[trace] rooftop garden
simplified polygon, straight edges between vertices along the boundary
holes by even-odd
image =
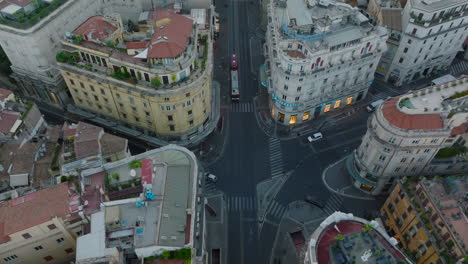
[[[468,90],[464,90],[466,91],[456,93],[448,98],[449,99],[457,99],[468,95]]]
[[[458,147],[448,147],[440,149],[436,155],[435,158],[443,159],[444,158],[449,158],[454,157],[461,154],[466,154],[468,150],[467,149],[465,146],[462,146]]]
[[[36,24],[42,19],[49,15],[63,4],[69,0],[53,0],[50,4],[43,1],[35,1],[36,9],[29,14],[26,14],[22,11],[15,13],[12,18],[0,17],[0,24],[6,25],[20,29],[28,29]]]
[[[72,65],[76,65],[76,63],[80,61],[78,53],[74,52],[69,52],[61,51],[56,54],[56,60],[61,63],[67,63]]]
[[[406,98],[402,99],[399,103],[399,107],[401,108],[405,107],[410,109],[414,109],[414,107],[411,102],[410,98]]]
[[[191,262],[192,255],[191,254],[191,249],[189,248],[182,248],[182,249],[170,251],[163,251],[161,255],[147,257],[143,260],[145,264],[150,264],[155,260],[181,260],[185,261],[186,264],[190,264]]]

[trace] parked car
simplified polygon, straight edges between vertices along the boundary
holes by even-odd
[[[312,195],[307,195],[304,200],[309,203],[322,209],[325,207],[325,203],[321,200],[318,198]]]
[[[217,182],[217,177],[215,175],[208,173],[207,174],[207,180],[212,182],[215,183]]]
[[[377,107],[383,103],[384,103],[384,100],[380,99],[380,100],[375,101],[368,105],[366,108],[368,112],[373,112]]]
[[[309,142],[312,142],[322,139],[323,137],[322,133],[318,132],[316,133],[315,133],[307,138]]]

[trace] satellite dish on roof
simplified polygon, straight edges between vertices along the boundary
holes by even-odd
[[[130,171],[130,175],[131,177],[135,177],[136,176],[136,172],[135,169],[131,169]]]

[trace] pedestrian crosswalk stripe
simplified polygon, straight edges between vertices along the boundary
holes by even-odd
[[[253,112],[254,110],[253,103],[251,102],[245,102],[243,103],[235,103],[231,104],[231,111],[234,112]]]
[[[227,202],[227,210],[231,212],[250,211],[255,211],[256,209],[256,201],[254,197],[252,196],[230,196],[226,198]]]

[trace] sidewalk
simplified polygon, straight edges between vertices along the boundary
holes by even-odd
[[[324,114],[317,119],[309,121],[303,124],[299,124],[294,126],[288,126],[278,123],[271,118],[269,104],[269,96],[265,88],[261,87],[257,97],[254,98],[255,113],[258,125],[267,136],[277,138],[280,140],[289,140],[297,137],[306,135],[332,126],[347,119],[351,119],[356,112],[364,111],[365,105],[369,104],[369,99],[365,98],[358,103],[346,106],[339,110],[330,113]]]
[[[323,171],[322,175],[322,179],[325,186],[332,192],[345,197],[363,200],[377,200],[371,195],[369,195],[361,191],[354,187],[351,180],[351,176],[347,173],[346,168],[346,160],[347,156],[332,164]]]

